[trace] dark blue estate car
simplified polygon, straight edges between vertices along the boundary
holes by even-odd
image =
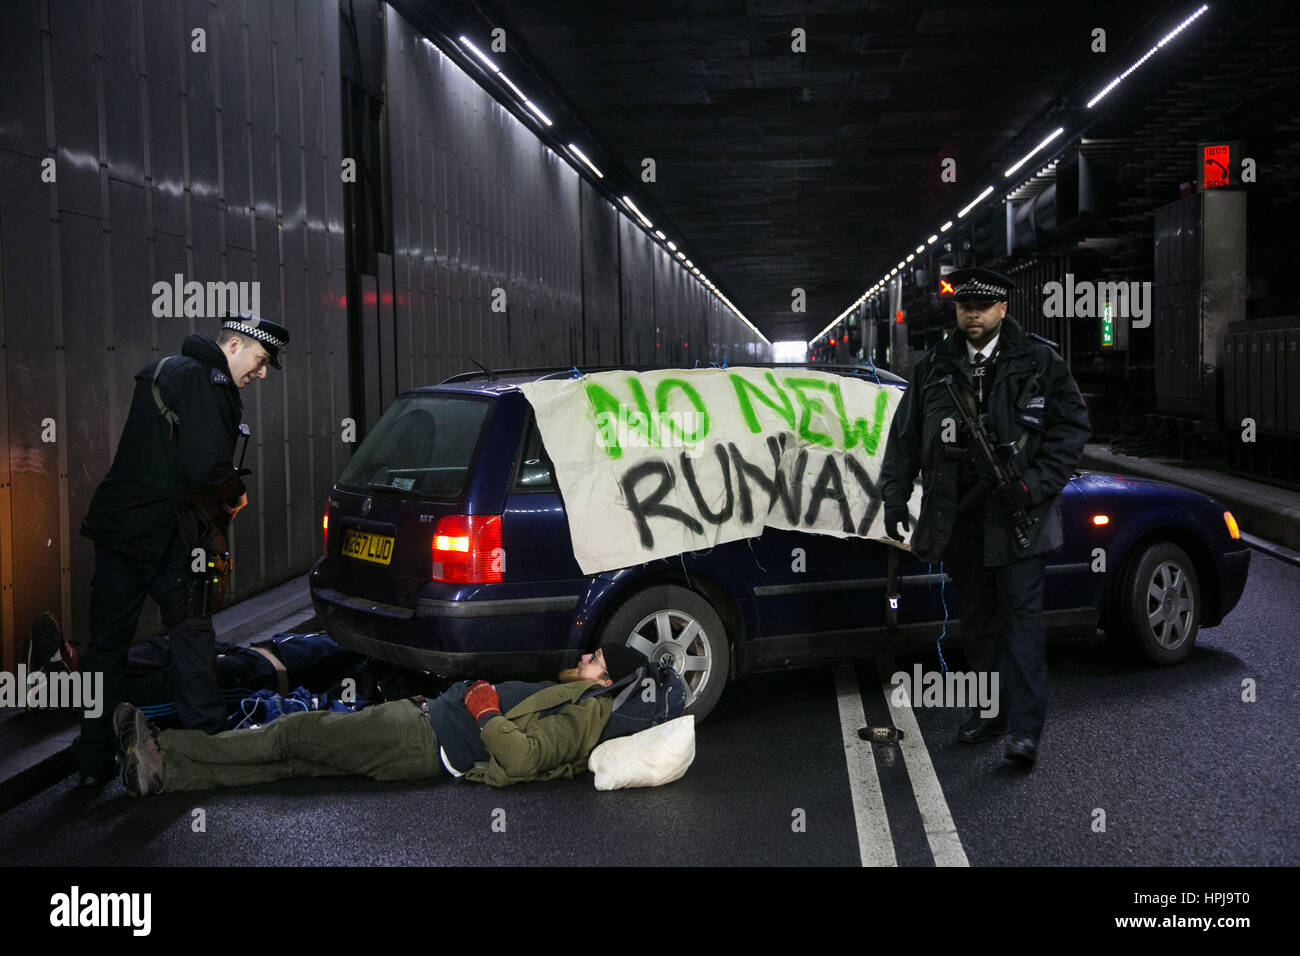
[[[521,383],[539,375],[469,374],[403,393],[384,414],[333,487],[324,521],[324,553],[309,574],[314,604],[332,638],[347,647],[394,664],[455,678],[551,676],[602,640],[624,639],[655,659],[668,658],[688,683],[691,711],[701,718],[714,706],[728,678],[884,652],[894,640],[936,639],[955,603],[940,569],[877,541],[768,529],[759,537],[613,571],[585,576],[574,559],[565,509]],[[1159,482],[1082,472],[1063,489],[1064,549],[1049,559],[1044,608],[1049,630],[1093,633],[1099,627],[1151,661],[1170,665],[1188,657],[1199,627],[1215,626],[1237,605],[1245,586],[1250,556],[1229,513],[1206,495]],[[790,556],[802,547],[806,566],[796,571]],[[886,596],[892,581],[899,599],[892,611]],[[948,620],[948,635],[960,633],[956,620]],[[599,525],[600,513],[580,517]]]

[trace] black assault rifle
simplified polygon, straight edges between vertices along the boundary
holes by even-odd
[[[953,402],[960,412],[974,443],[973,461],[980,482],[966,494],[963,505],[991,488],[995,493],[1001,489],[1020,482],[1018,473],[1014,466],[1014,459],[1019,450],[1015,443],[996,446],[977,415],[967,408],[954,385],[952,374],[941,379]],[[1029,547],[1028,520],[1024,510],[1017,507],[1010,510],[1012,532],[1017,546],[1022,551]]]

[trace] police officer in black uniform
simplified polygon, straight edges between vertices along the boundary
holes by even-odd
[[[958,732],[960,742],[975,743],[1008,734],[1006,757],[1032,767],[1046,716],[1047,678],[1042,603],[1046,557],[1063,544],[1060,493],[1076,467],[1091,431],[1086,406],[1064,360],[1046,339],[1027,333],[1005,313],[1012,281],[993,270],[970,268],[951,272],[958,326],[919,360],[891,425],[881,476],[887,535],[899,541],[911,526],[907,506],[918,470],[923,476],[923,500],[910,547],[923,561],[942,561],[957,589],[967,659],[977,671],[999,674],[998,715],[982,719],[976,710]],[[991,439],[1010,460],[1018,480],[996,491],[980,480],[966,423],[978,413]],[[1010,516],[1017,508],[1026,514],[1027,547],[1018,546]],[[942,383],[950,375],[965,408],[959,409]]]
[[[247,314],[228,315],[216,341],[202,334],[186,337],[180,354],[152,363],[138,372],[132,402],[110,470],[97,489],[80,531],[95,542],[95,569],[91,587],[89,644],[82,670],[104,674],[102,715],[85,719],[73,748],[84,786],[99,786],[113,774],[116,749],[110,718],[124,694],[126,660],[146,595],[154,597],[168,632],[178,717],[184,727],[215,732],[224,729],[226,710],[216,679],[215,638],[205,589],[210,574],[193,572],[193,548],[212,549],[215,528],[225,526],[247,502],[244,485],[233,458],[243,410],[239,390],[267,375],[267,366],[280,369],[279,352],[288,344],[288,331],[275,322]]]

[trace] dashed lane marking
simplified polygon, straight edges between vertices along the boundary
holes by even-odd
[[[894,687],[883,683],[880,688],[890,709],[893,725],[904,733],[898,743],[923,822],[926,835],[937,867],[968,867],[969,863],[910,703],[895,705],[892,699]]]
[[[836,691],[862,866],[898,866],[871,743],[858,738],[857,732],[866,722],[860,690],[852,662],[839,664],[835,672]]]

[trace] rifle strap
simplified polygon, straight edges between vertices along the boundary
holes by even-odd
[[[885,618],[888,631],[891,636],[896,635],[898,627],[898,613],[900,602],[899,579],[899,548],[889,547],[887,559],[887,580],[885,592]]]
[[[959,513],[964,512],[985,495],[989,489],[990,485],[986,480],[982,479],[970,488],[961,499],[958,503],[957,510]]]
[[[164,366],[173,356],[169,356],[160,360],[156,365],[152,381],[152,393],[155,403],[164,419],[169,425],[169,438],[174,439],[177,426],[180,420],[179,415],[164,402],[158,382],[159,376]]]

